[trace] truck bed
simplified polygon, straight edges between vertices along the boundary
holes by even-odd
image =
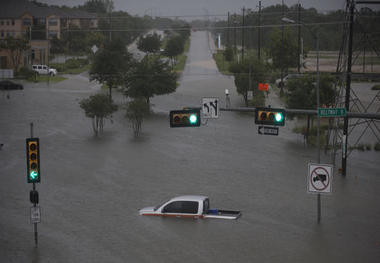
[[[211,209],[202,217],[206,218],[210,218],[225,219],[236,219],[240,217],[241,216],[241,212],[240,211],[224,210],[215,209]]]

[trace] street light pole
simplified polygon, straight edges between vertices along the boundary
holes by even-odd
[[[318,33],[319,32],[315,33],[308,28],[305,24],[300,21],[298,22],[302,25],[311,33],[315,40],[316,52],[317,52],[316,79],[316,86],[317,108],[317,112],[320,105],[320,82],[319,61],[319,37]],[[317,163],[320,164],[320,117],[318,114],[317,119]],[[318,213],[317,218],[317,222],[320,223],[321,219],[321,197],[320,193],[318,193],[317,202],[317,209]],[[289,23],[295,23],[295,21],[285,17],[284,16],[281,20],[284,22]]]

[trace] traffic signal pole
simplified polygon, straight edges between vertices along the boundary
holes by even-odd
[[[38,245],[38,236],[37,223],[34,223],[34,236],[35,246],[37,249]],[[33,137],[33,123],[34,122],[30,123],[30,135],[32,139]],[[36,191],[35,181],[34,183],[33,181],[33,192]],[[33,202],[33,207],[36,207],[36,202]]]

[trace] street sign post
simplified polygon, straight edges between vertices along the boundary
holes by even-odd
[[[332,181],[333,167],[332,165],[324,164],[318,164],[310,163],[309,162],[308,167],[307,188],[309,193],[331,193],[332,189]]]
[[[346,109],[344,108],[318,108],[318,116],[321,117],[345,117],[346,115]]]
[[[207,119],[210,118],[218,118],[219,116],[219,99],[217,98],[203,98],[202,101],[202,107],[203,117]]]
[[[272,135],[277,136],[279,133],[279,128],[277,127],[263,126],[259,126],[258,129],[258,134],[263,135]]]

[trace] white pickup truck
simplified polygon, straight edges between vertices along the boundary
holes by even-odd
[[[152,216],[175,217],[182,218],[180,217],[189,218],[208,218],[231,219],[238,219],[241,215],[240,211],[234,211],[214,209],[209,208],[210,203],[208,196],[192,195],[188,195],[186,196],[181,196],[173,198],[155,207],[147,207],[139,210],[140,215]]]

